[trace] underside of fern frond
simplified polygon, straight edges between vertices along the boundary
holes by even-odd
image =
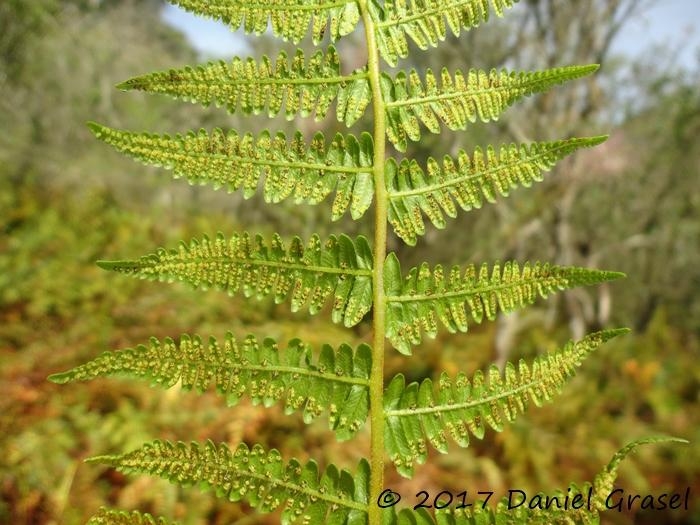
[[[250,133],[241,136],[234,131],[225,132],[217,128],[211,134],[203,130],[173,137],[113,129],[90,122],[90,127],[96,137],[120,151],[144,163],[172,169],[176,178],[185,177],[190,183],[210,184],[216,189],[224,186],[229,191],[243,190],[244,197],[249,198],[256,193],[260,179],[264,177],[263,194],[266,202],[279,202],[290,197],[297,203],[318,204],[334,191],[336,195],[332,205],[332,218],[339,219],[349,207],[353,219],[359,219],[369,207],[374,196],[372,169],[373,146],[371,135],[364,133],[358,139],[352,135],[337,134],[328,147],[322,133],[317,133],[308,145],[299,131],[290,142],[284,133],[280,132],[273,136],[266,130],[256,138]]]
[[[436,392],[432,381],[428,378],[419,384],[414,382],[406,386],[403,375],[396,375],[387,388],[384,398],[386,425],[386,449],[399,472],[408,477],[413,476],[414,463],[424,463],[427,457],[427,441],[441,453],[447,453],[447,438],[448,434],[459,446],[468,447],[470,434],[482,440],[488,426],[498,432],[502,431],[505,423],[510,422],[526,410],[530,400],[537,406],[559,394],[566,383],[589,354],[605,342],[630,330],[618,329],[591,334],[576,343],[572,341],[556,352],[538,357],[529,365],[522,359],[517,368],[509,362],[502,373],[494,364],[485,375],[479,371],[470,380],[463,372],[453,379],[443,373]]]
[[[162,517],[155,518],[149,514],[136,511],[129,512],[101,507],[97,513],[90,518],[87,525],[175,525],[175,523],[169,521]]]
[[[412,345],[421,344],[423,331],[432,339],[437,335],[438,319],[451,332],[466,332],[468,327],[468,317],[465,306],[474,322],[481,323],[484,317],[493,321],[498,311],[507,312],[533,304],[539,295],[544,298],[557,291],[584,285],[592,285],[623,277],[623,273],[552,265],[545,263],[525,263],[521,268],[517,262],[506,262],[501,269],[501,264],[494,264],[492,270],[484,263],[478,270],[473,264],[463,269],[458,266],[452,267],[447,277],[442,266],[438,265],[431,270],[426,262],[418,268],[412,268],[406,277],[402,279],[399,261],[393,252],[386,259],[384,271],[384,286],[387,307],[386,314],[387,336],[398,351],[410,355]]]
[[[277,450],[265,451],[259,444],[249,448],[243,443],[232,452],[226,444],[216,445],[212,442],[187,444],[155,441],[127,454],[90,458],[89,462],[102,463],[126,473],[144,473],[160,477],[182,486],[197,485],[203,490],[213,490],[217,496],[227,498],[231,501],[244,501],[260,512],[266,513],[284,507],[281,520],[284,525],[305,524],[325,524],[366,523],[368,502],[369,464],[363,460],[354,474],[331,465],[321,475],[316,463],[311,461],[303,465],[294,459],[285,464]]]
[[[318,45],[328,31],[332,42],[352,32],[359,21],[360,15],[357,2],[345,0],[286,0],[282,3],[278,0],[256,0],[252,2],[248,0],[170,0],[170,2],[192,12],[220,20],[236,30],[242,26],[246,33],[263,34],[268,28],[269,20],[273,34],[296,43],[308,34],[310,23],[313,42]]]
[[[534,72],[521,72],[469,70],[466,76],[459,70],[453,75],[444,68],[440,76],[440,84],[431,69],[426,70],[424,82],[417,71],[399,72],[394,79],[386,74],[382,75],[381,84],[387,122],[387,137],[400,152],[407,149],[407,139],[418,141],[420,137],[420,122],[433,133],[440,133],[440,121],[452,130],[460,130],[479,119],[485,122],[496,120],[503,111],[523,97],[545,91],[556,85],[585,76],[597,70],[597,65],[564,67]]]
[[[369,406],[368,389],[371,364],[371,349],[366,345],[360,345],[355,352],[347,345],[341,345],[336,351],[329,345],[323,345],[319,357],[313,362],[311,348],[297,339],[290,341],[283,351],[272,338],[268,338],[261,342],[254,336],[250,335],[240,342],[229,332],[221,345],[213,336],[206,345],[199,336],[183,335],[177,343],[168,337],[162,342],[153,337],[148,344],[111,352],[105,352],[95,359],[69,371],[53,375],[48,379],[57,383],[91,380],[98,377],[120,376],[150,380],[151,384],[168,388],[180,382],[183,389],[204,392],[213,384],[220,395],[225,396],[228,406],[236,405],[243,396],[249,396],[255,404],[270,406],[284,398],[286,413],[301,410],[307,423],[324,413],[329,413],[329,426],[336,434],[339,440],[346,440],[352,437],[366,420]]]
[[[240,133],[218,129],[172,136],[122,131],[90,123],[95,136],[136,160],[172,170],[175,177],[252,196],[260,185],[267,203],[290,199],[300,204],[318,204],[333,193],[332,218],[339,219],[348,209],[355,220],[363,216],[376,198],[375,255],[365,237],[332,236],[324,243],[316,234],[306,243],[296,237],[286,244],[276,233],[269,239],[244,233],[195,240],[130,261],[99,261],[101,267],[144,279],[185,282],[197,288],[216,288],[258,299],[290,300],[292,311],[320,312],[330,300],[332,321],[356,326],[375,304],[382,309],[373,319],[374,348],[324,345],[316,358],[308,346],[295,338],[282,350],[274,340],[249,336],[238,342],[230,332],[222,342],[188,335],[106,353],[87,363],[49,378],[57,384],[113,375],[144,379],[155,385],[203,392],[212,387],[233,406],[246,396],[255,404],[284,403],[285,412],[301,411],[307,424],[326,412],[338,440],[351,439],[368,419],[372,422],[370,462],[362,460],[354,474],[331,465],[320,473],[317,463],[283,462],[280,452],[242,444],[233,451],[225,444],[154,441],[128,454],[90,458],[122,471],[152,474],[182,485],[198,485],[232,501],[244,501],[263,513],[280,509],[283,525],[463,525],[596,523],[623,457],[643,440],[622,449],[590,486],[594,507],[573,510],[490,507],[438,509],[433,516],[425,510],[379,509],[385,452],[402,475],[412,476],[415,465],[425,462],[429,445],[445,454],[449,438],[466,447],[472,435],[481,440],[488,427],[498,431],[525,411],[530,402],[538,405],[558,394],[585,358],[601,344],[626,330],[610,330],[592,334],[553,353],[472,376],[443,374],[436,385],[429,379],[408,384],[400,373],[383,389],[384,336],[405,355],[426,336],[435,338],[440,322],[451,332],[466,332],[469,324],[529,305],[557,291],[617,279],[624,274],[538,263],[455,266],[448,270],[425,263],[403,275],[395,253],[386,256],[386,222],[411,246],[425,233],[424,215],[439,229],[457,215],[542,179],[542,173],[576,150],[601,143],[605,136],[479,149],[419,165],[418,161],[386,159],[386,141],[402,152],[427,129],[433,133],[465,129],[469,123],[493,121],[518,100],[596,71],[596,65],[566,67],[534,72],[482,71],[399,72],[393,77],[381,70],[380,57],[393,66],[409,53],[409,38],[422,50],[487,21],[492,10],[500,17],[516,0],[173,0],[175,5],[256,34],[267,32],[297,43],[310,33],[316,45],[327,35],[332,43],[353,31],[362,17],[367,45],[367,64],[347,75],[334,46],[308,54],[298,48],[291,57],[281,50],[276,58],[238,59],[142,75],[122,83],[119,88],[163,94],[201,104],[223,106],[231,113],[324,119],[334,107],[338,121],[352,127],[372,104],[375,134],[335,135],[329,145],[321,132],[307,141],[301,133]],[[101,509],[90,524],[166,525],[149,515]]]
[[[303,50],[297,50],[291,62],[285,52],[281,50],[274,65],[266,55],[259,64],[250,58],[243,60],[237,57],[230,63],[220,61],[194,67],[153,73],[131,79],[119,85],[120,89],[144,91],[163,94],[208,106],[213,103],[235,113],[239,109],[246,114],[259,114],[267,110],[268,116],[272,117],[280,113],[284,105],[286,118],[291,120],[297,115],[308,116],[314,113],[317,121],[325,117],[333,101],[337,99],[337,118],[349,126],[360,118],[370,101],[368,77],[365,70],[358,70],[348,76],[343,76],[340,71],[340,60],[337,52],[332,45],[325,53],[319,51],[306,60]]]
[[[389,203],[388,217],[397,235],[410,245],[415,245],[417,237],[426,233],[422,215],[426,215],[437,228],[444,228],[446,224],[445,215],[455,219],[458,209],[454,201],[465,211],[481,208],[484,200],[493,203],[498,195],[509,196],[510,190],[522,186],[529,187],[532,183],[541,181],[543,172],[552,168],[559,160],[581,148],[599,145],[607,136],[598,136],[524,145],[511,144],[502,146],[498,152],[490,145],[485,152],[478,147],[470,157],[463,149],[459,153],[456,160],[448,156],[443,157],[442,167],[433,157],[428,159],[426,172],[415,160],[404,159],[399,165],[393,158],[388,161],[385,169]]]
[[[232,501],[245,501],[261,512],[269,512],[284,506],[281,521],[283,525],[317,523],[347,525],[366,525],[369,502],[369,464],[363,459],[354,475],[331,466],[320,477],[317,465],[313,461],[304,465],[294,460],[285,465],[276,449],[268,452],[258,445],[251,449],[241,444],[234,453],[224,444],[173,443],[156,441],[126,455],[94,457],[87,461],[104,463],[126,473],[145,473],[161,477],[182,486],[197,484],[203,490],[212,490],[220,497],[225,497]],[[618,451],[593,482],[579,487],[573,483],[567,490],[548,495],[541,493],[537,495],[544,502],[558,498],[561,506],[553,503],[547,508],[530,508],[525,504],[512,509],[506,497],[493,506],[477,500],[470,508],[448,505],[432,515],[422,508],[417,510],[389,508],[383,510],[382,525],[552,525],[585,525],[599,523],[599,513],[607,510],[606,500],[612,490],[620,463],[640,445],[669,442],[688,443],[676,438],[658,437],[636,440]],[[129,513],[103,508],[89,521],[90,525],[167,525],[166,520],[135,512]],[[570,502],[579,494],[586,505],[563,508],[564,497]]]
[[[118,261],[99,261],[98,265],[103,268],[145,279],[165,281],[181,281],[203,289],[214,287],[232,294],[242,292],[245,296],[260,299],[272,295],[278,304],[290,297],[292,311],[299,311],[308,301],[310,314],[319,313],[329,296],[333,296],[332,318],[334,322],[342,322],[348,327],[356,325],[372,307],[372,278],[373,256],[366,238],[360,235],[355,241],[344,235],[332,236],[324,244],[315,234],[305,248],[300,239],[295,236],[288,248],[276,233],[268,244],[260,235],[252,237],[246,232],[226,239],[221,233],[214,239],[193,240],[188,244],[182,243],[177,250],[160,249],[155,253],[136,260]]]
[[[386,62],[393,66],[397,65],[398,59],[407,57],[409,50],[406,36],[410,37],[420,49],[436,46],[446,38],[448,26],[453,34],[459,35],[462,29],[470,29],[478,26],[489,19],[489,2],[498,16],[502,16],[505,8],[509,8],[519,0],[464,0],[393,0],[385,0],[382,7],[376,2],[370,2],[370,12],[375,22],[380,53]]]

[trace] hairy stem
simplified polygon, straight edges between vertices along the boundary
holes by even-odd
[[[372,366],[370,380],[370,410],[371,440],[370,463],[371,468],[368,519],[369,525],[381,525],[381,510],[377,504],[379,496],[383,489],[384,461],[384,435],[383,384],[385,341],[385,299],[383,283],[383,273],[386,250],[388,214],[387,208],[388,198],[384,174],[386,125],[385,118],[385,107],[380,88],[380,65],[379,50],[375,34],[375,26],[370,14],[367,0],[358,0],[364,25],[368,54],[368,71],[372,95],[374,128],[373,132],[374,146],[373,170],[375,193],[374,267],[373,272],[373,324],[374,336],[372,348]]]

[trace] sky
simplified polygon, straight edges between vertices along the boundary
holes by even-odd
[[[679,63],[689,68],[697,66],[700,59],[700,0],[658,0],[654,7],[649,9],[626,25],[624,29],[618,37],[613,48],[614,52],[636,56],[651,55],[650,51],[654,45],[668,44],[673,48],[683,49],[678,56]],[[164,9],[164,19],[170,24],[183,32],[194,47],[202,54],[214,58],[222,58],[245,54],[248,47],[240,32],[233,33],[224,24],[192,15],[176,7],[170,5]]]

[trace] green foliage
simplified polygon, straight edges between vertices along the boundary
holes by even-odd
[[[190,183],[211,184],[215,189],[224,187],[230,192],[242,189],[245,198],[249,198],[257,191],[259,179],[264,177],[263,194],[267,202],[278,202],[291,197],[296,203],[319,204],[332,192],[336,192],[332,207],[332,218],[339,219],[349,208],[353,218],[358,219],[367,211],[374,195],[372,172],[373,145],[371,135],[363,133],[359,140],[352,135],[337,134],[328,147],[322,133],[317,133],[308,145],[298,131],[290,142],[284,133],[278,132],[273,136],[266,130],[255,139],[249,132],[242,136],[234,131],[225,132],[218,128],[209,134],[204,130],[182,136],[170,137],[116,130],[95,124],[89,124],[95,135],[118,150],[145,163],[172,169],[176,178],[186,177]]]
[[[532,304],[538,296],[545,297],[557,291],[584,285],[591,285],[623,277],[622,273],[571,267],[552,266],[546,263],[524,264],[522,268],[515,262],[506,262],[501,269],[500,264],[495,264],[490,272],[486,263],[477,270],[476,265],[470,265],[464,270],[457,266],[453,267],[447,275],[442,266],[437,265],[432,271],[427,263],[412,269],[402,281],[399,259],[392,252],[386,260],[384,278],[384,289],[387,305],[387,335],[396,349],[410,355],[412,345],[421,344],[423,331],[432,339],[437,335],[438,319],[451,332],[459,331],[466,332],[468,327],[468,317],[464,307],[468,306],[473,322],[480,323],[483,319],[494,320],[498,311],[508,312]]]
[[[286,118],[292,120],[296,115],[307,116],[314,113],[317,121],[325,117],[333,100],[338,100],[337,114],[338,120],[350,126],[361,116],[370,100],[367,72],[360,69],[350,76],[341,76],[340,71],[340,61],[336,50],[331,45],[325,53],[318,51],[307,62],[303,51],[298,49],[290,64],[285,51],[280,52],[274,65],[265,56],[259,65],[251,59],[234,58],[230,65],[222,61],[192,68],[155,73],[131,79],[118,86],[125,90],[137,90],[170,95],[175,98],[196,102],[206,105],[213,103],[235,113],[239,107],[244,114],[259,114],[266,109],[269,117],[279,114],[284,105]]]
[[[267,451],[257,444],[251,448],[242,443],[232,452],[226,444],[203,443],[175,443],[156,441],[125,455],[93,457],[89,461],[107,464],[127,473],[136,472],[160,476],[184,486],[195,484],[205,490],[213,490],[218,496],[227,498],[231,501],[244,501],[261,512],[270,512],[280,507],[284,508],[281,519],[283,524],[312,523],[361,523],[365,521],[368,498],[369,465],[363,460],[354,474],[330,466],[319,476],[319,467],[313,460],[303,465],[294,459],[285,464],[277,450]]]
[[[246,33],[263,34],[267,29],[270,20],[273,34],[297,43],[307,34],[310,22],[312,26],[313,42],[318,45],[326,33],[326,24],[330,21],[330,36],[332,41],[352,32],[360,18],[358,4],[353,1],[338,0],[334,1],[322,0],[292,0],[283,3],[275,0],[260,0],[254,4],[243,0],[212,0],[205,3],[198,0],[173,0],[172,3],[192,12],[221,20],[235,30],[242,26]]]
[[[497,120],[499,116],[506,108],[525,96],[545,91],[557,84],[580,78],[597,70],[597,65],[565,67],[542,71],[530,72],[485,71],[471,70],[465,75],[459,70],[453,76],[444,68],[440,74],[440,85],[431,69],[427,69],[424,82],[414,69],[407,75],[402,71],[393,79],[384,73],[381,78],[382,96],[385,103],[387,123],[387,137],[399,151],[406,151],[408,140],[417,141],[421,138],[419,121],[433,133],[440,133],[440,120],[451,130],[460,130],[479,119],[485,122]]]
[[[380,56],[392,66],[408,53],[406,35],[423,48],[437,45],[451,31],[474,27],[488,19],[488,0],[423,1],[403,2],[298,0],[249,2],[182,0],[173,3],[260,35],[271,21],[272,33],[298,43],[311,29],[313,42],[319,44],[329,24],[331,42],[351,32],[362,18],[368,51],[367,65],[345,76],[333,45],[308,57],[298,49],[291,60],[282,51],[275,61],[234,60],[140,76],[119,86],[202,103],[222,105],[231,113],[280,115],[326,117],[334,100],[337,120],[353,126],[372,102],[374,130],[358,139],[337,135],[330,147],[318,133],[307,146],[300,133],[289,143],[285,134],[240,135],[220,130],[170,137],[119,131],[95,124],[89,126],[99,138],[140,161],[173,169],[176,175],[253,195],[262,176],[266,201],[278,202],[292,195],[297,202],[317,204],[335,190],[334,219],[349,209],[356,220],[374,203],[375,217],[372,247],[366,237],[312,235],[306,246],[297,236],[287,244],[275,233],[270,240],[246,233],[196,240],[134,260],[100,261],[100,267],[144,279],[186,282],[198,289],[216,288],[248,298],[290,301],[292,310],[320,314],[332,296],[331,320],[352,328],[371,312],[373,343],[357,347],[323,345],[318,359],[297,339],[280,353],[272,339],[249,338],[239,345],[230,334],[222,346],[213,338],[206,347],[196,335],[108,353],[68,372],[51,376],[56,383],[113,375],[141,378],[166,387],[180,382],[185,390],[206,391],[212,382],[231,405],[245,395],[268,407],[285,398],[286,412],[301,410],[307,423],[326,411],[339,441],[353,437],[367,418],[371,428],[369,460],[361,459],[354,475],[331,464],[321,472],[316,462],[283,461],[280,451],[241,443],[233,452],[226,444],[156,441],[128,453],[90,458],[127,473],[148,473],[185,486],[196,484],[232,501],[242,501],[264,513],[282,508],[282,523],[331,523],[336,525],[514,523],[596,523],[601,505],[568,516],[556,511],[507,510],[502,503],[495,510],[426,512],[378,508],[386,452],[404,477],[427,458],[427,443],[445,453],[447,435],[466,447],[470,433],[481,439],[487,427],[499,431],[524,410],[530,399],[537,405],[557,394],[583,359],[596,347],[624,330],[598,332],[528,365],[506,364],[503,374],[492,366],[486,374],[442,376],[436,392],[430,379],[407,385],[401,373],[384,389],[385,336],[401,352],[408,355],[424,334],[435,338],[439,320],[451,332],[467,330],[469,316],[476,323],[527,305],[560,290],[621,278],[621,273],[539,263],[453,266],[448,275],[441,265],[420,264],[403,277],[396,253],[387,254],[387,223],[392,223],[400,238],[413,245],[424,231],[422,214],[444,227],[443,212],[455,216],[454,197],[463,209],[474,208],[517,185],[528,186],[565,155],[603,141],[598,137],[503,148],[498,158],[493,147],[475,152],[471,161],[463,151],[458,157],[459,169],[446,157],[442,172],[433,159],[428,160],[428,180],[414,161],[387,158],[386,139],[400,152],[421,138],[421,123],[430,131],[461,130],[477,120],[494,121],[509,106],[524,97],[594,72],[598,65],[564,67],[534,72],[441,71],[439,82],[430,68],[422,78],[415,70],[392,77],[380,69]],[[597,503],[615,479],[618,463],[638,442],[623,449],[593,483]],[[102,511],[106,515],[136,523],[148,517]],[[491,0],[497,15],[514,3],[510,0]]]
[[[180,382],[183,389],[204,393],[213,382],[219,395],[224,396],[229,406],[235,406],[247,394],[254,403],[269,407],[285,397],[285,412],[303,411],[305,422],[309,423],[326,411],[329,415],[329,426],[341,441],[353,437],[366,420],[369,410],[369,384],[371,365],[371,349],[366,345],[359,346],[355,352],[345,344],[336,351],[326,344],[322,349],[317,363],[313,364],[311,348],[298,340],[291,340],[286,349],[280,352],[275,341],[268,338],[260,344],[252,334],[239,344],[230,332],[222,345],[212,336],[206,346],[199,336],[182,335],[178,344],[169,338],[162,342],[154,338],[147,345],[106,353],[72,370],[51,376],[50,380],[56,383],[91,380],[98,377],[121,376],[148,380],[154,385],[169,388]],[[628,330],[620,329],[592,334],[575,343],[571,342],[559,351],[534,360],[530,366],[522,359],[517,369],[509,362],[504,375],[495,367],[491,367],[486,375],[478,371],[470,381],[463,372],[453,379],[443,372],[436,394],[431,379],[406,386],[404,376],[399,374],[388,384],[384,401],[384,416],[387,421],[387,451],[400,472],[409,478],[413,473],[413,462],[423,463],[426,458],[426,440],[442,453],[447,453],[447,434],[461,447],[469,446],[469,433],[482,440],[487,426],[502,432],[504,421],[511,421],[526,409],[529,399],[539,406],[559,392],[585,358],[602,343]]]
[[[313,363],[311,347],[297,339],[290,341],[283,351],[272,338],[260,342],[251,334],[239,343],[229,332],[221,345],[213,336],[206,345],[199,336],[182,335],[178,343],[169,338],[162,342],[154,338],[146,345],[105,353],[93,360],[67,372],[52,375],[49,379],[60,384],[76,381],[85,381],[104,376],[120,376],[150,380],[151,384],[169,388],[180,382],[183,390],[194,390],[203,394],[213,382],[219,395],[224,396],[228,406],[234,406],[247,394],[254,403],[269,407],[284,397],[286,413],[302,410],[305,422],[309,423],[324,413],[328,413],[330,429],[334,430],[340,440],[350,439],[365,422],[369,408],[368,388],[371,365],[371,349],[366,345],[359,346],[355,352],[347,345],[341,345],[337,351],[327,345],[323,345],[317,362]]]
[[[313,522],[352,525],[367,522],[370,468],[366,461],[361,461],[354,475],[345,470],[338,471],[333,465],[320,475],[316,462],[301,464],[294,459],[285,465],[277,450],[268,452],[258,445],[251,448],[242,443],[233,453],[226,444],[169,442],[155,441],[124,455],[94,457],[88,461],[106,464],[126,473],[145,473],[161,477],[183,486],[197,484],[201,490],[210,490],[231,501],[244,501],[261,512],[269,512],[280,507],[285,508],[280,519],[284,525]],[[558,498],[560,502],[579,494],[586,499],[590,493],[591,506],[585,505],[580,508],[559,508],[556,504],[546,509],[523,506],[510,510],[505,498],[493,509],[478,501],[470,508],[447,508],[436,510],[434,518],[423,507],[416,510],[387,508],[382,511],[382,523],[394,525],[520,525],[524,523],[539,525],[592,524],[599,523],[599,513],[606,510],[605,502],[613,487],[620,462],[639,445],[664,442],[688,443],[683,440],[661,437],[635,441],[617,452],[593,482],[580,487],[572,484],[566,493],[558,492],[552,495],[538,494],[539,498]],[[121,521],[98,521],[94,523],[112,523],[128,525],[153,524],[153,518],[136,513],[126,514],[102,509],[94,519],[103,516]]]
[[[165,281],[183,281],[202,289],[215,287],[233,294],[240,291],[247,297],[259,299],[272,295],[277,303],[290,299],[292,311],[298,311],[308,302],[311,315],[319,312],[329,296],[333,296],[332,320],[349,327],[358,323],[371,307],[371,285],[372,253],[366,238],[360,236],[354,241],[344,235],[338,237],[332,236],[323,244],[318,236],[313,236],[305,247],[298,237],[293,239],[288,248],[277,234],[267,244],[259,234],[254,237],[245,232],[226,238],[219,233],[213,241],[204,236],[201,241],[194,239],[188,244],[182,243],[178,249],[168,250],[162,248],[155,253],[132,261],[99,261],[99,265],[103,268],[145,279]]]
[[[406,385],[402,374],[395,376],[387,387],[384,400],[384,411],[387,422],[387,450],[399,472],[408,477],[413,475],[414,463],[424,463],[427,458],[426,440],[441,453],[447,453],[447,438],[448,434],[459,446],[466,447],[470,444],[469,434],[483,440],[487,426],[500,432],[506,422],[510,422],[526,410],[529,399],[538,407],[560,392],[565,383],[574,375],[575,370],[592,351],[610,339],[629,330],[619,329],[592,334],[577,343],[570,342],[559,351],[536,358],[530,366],[522,359],[517,368],[508,362],[503,373],[494,365],[484,374],[478,371],[471,380],[462,372],[454,380],[445,373],[439,378],[437,393],[430,379]]]
[[[396,65],[398,59],[407,57],[409,51],[406,39],[407,35],[422,49],[437,46],[447,35],[445,20],[452,33],[459,35],[462,28],[470,29],[489,19],[489,3],[498,16],[502,16],[504,9],[511,7],[517,0],[427,0],[411,0],[410,4],[404,0],[386,0],[381,7],[376,1],[369,4],[371,14],[377,28],[379,49],[383,58],[391,65]]]
[[[444,156],[441,168],[437,160],[431,157],[427,161],[426,172],[416,160],[403,159],[399,165],[394,159],[389,159],[386,166],[387,187],[390,206],[388,216],[396,234],[409,245],[415,245],[418,236],[425,234],[424,213],[437,228],[445,228],[447,224],[444,215],[454,219],[458,212],[455,202],[465,211],[481,208],[484,200],[493,203],[498,195],[507,197],[511,190],[519,186],[530,187],[532,183],[542,181],[541,172],[551,169],[559,160],[583,147],[592,147],[604,141],[607,136],[520,145],[513,144],[501,146],[498,152],[490,145],[485,152],[478,147],[470,157],[463,149],[459,151],[456,162],[451,156]]]

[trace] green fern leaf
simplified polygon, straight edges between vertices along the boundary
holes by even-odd
[[[565,67],[533,72],[519,72],[470,70],[466,76],[459,69],[453,77],[446,69],[442,70],[439,86],[434,73],[429,68],[425,75],[425,84],[416,71],[412,69],[409,74],[400,71],[394,79],[383,73],[381,80],[381,89],[386,108],[387,136],[399,151],[406,151],[408,138],[414,141],[420,140],[420,121],[433,133],[440,133],[440,120],[451,130],[465,129],[468,124],[480,119],[485,122],[497,119],[506,108],[525,96],[545,91],[555,85],[582,77],[598,70],[598,65]]]
[[[407,58],[409,50],[406,36],[410,37],[421,50],[435,47],[446,38],[448,26],[452,33],[458,36],[463,28],[468,30],[488,21],[489,15],[489,2],[499,17],[518,0],[455,0],[411,0],[410,4],[405,0],[385,0],[382,7],[375,2],[371,3],[371,14],[375,22],[378,44],[381,55],[388,64],[396,66],[399,58]]]
[[[468,447],[470,433],[479,439],[483,439],[487,426],[499,432],[503,430],[504,423],[511,422],[527,408],[530,398],[537,407],[557,395],[586,357],[600,345],[618,335],[629,332],[626,328],[594,333],[577,342],[571,341],[559,351],[538,357],[529,365],[521,359],[517,371],[513,363],[508,363],[503,374],[496,366],[492,366],[486,375],[478,371],[470,381],[464,373],[453,379],[443,373],[436,393],[430,378],[419,384],[414,382],[406,386],[403,375],[397,375],[388,386],[384,400],[384,407],[387,430],[387,451],[402,475],[412,477],[414,463],[424,463],[427,457],[427,441],[441,453],[447,453],[447,434],[461,447]]]
[[[446,226],[445,216],[456,218],[458,210],[454,200],[465,211],[481,208],[484,200],[493,203],[498,195],[508,196],[511,189],[521,186],[529,187],[534,182],[542,181],[542,172],[552,168],[559,160],[581,148],[595,146],[606,140],[607,136],[599,136],[525,145],[512,144],[501,146],[499,153],[490,145],[485,152],[478,147],[471,157],[461,149],[456,160],[445,155],[441,168],[435,158],[429,158],[427,164],[427,174],[415,160],[404,159],[400,165],[391,158],[387,163],[385,169],[389,202],[388,217],[397,235],[410,245],[415,245],[418,236],[426,233],[422,213],[426,215],[435,226],[442,229]]]
[[[146,513],[143,514],[137,511],[128,512],[111,509],[102,506],[97,513],[90,518],[87,525],[175,525],[174,522],[171,522],[162,517],[156,518]]]
[[[299,311],[308,301],[310,314],[318,313],[330,295],[334,296],[332,316],[334,322],[342,322],[348,327],[356,325],[372,306],[372,254],[366,237],[360,236],[353,242],[348,236],[331,237],[324,245],[315,234],[305,248],[299,238],[295,237],[287,249],[279,236],[275,234],[271,242],[265,243],[261,235],[252,237],[246,232],[227,239],[221,234],[211,241],[205,236],[201,241],[193,240],[189,244],[181,243],[178,250],[159,249],[155,254],[143,256],[139,260],[115,261],[99,261],[98,265],[103,268],[145,279],[165,281],[182,281],[203,289],[215,287],[233,294],[240,291],[247,297],[263,298],[272,294],[278,304],[290,297],[292,311]]]
[[[245,33],[263,34],[267,29],[269,20],[273,34],[296,43],[306,36],[311,25],[313,42],[318,45],[328,31],[332,42],[352,32],[361,18],[356,1],[338,0],[288,0],[281,2],[274,0],[257,0],[253,2],[244,0],[168,0],[188,11],[220,20],[230,26],[233,31],[243,26]],[[330,21],[330,32],[326,29]]]
[[[412,268],[406,278],[402,280],[400,266],[395,254],[391,253],[386,259],[384,282],[387,306],[386,315],[387,335],[396,349],[405,354],[410,354],[412,345],[420,344],[423,330],[431,338],[436,337],[439,319],[450,332],[467,332],[468,318],[465,308],[467,304],[473,322],[480,323],[484,317],[492,321],[499,310],[507,312],[533,304],[538,296],[545,297],[557,291],[584,285],[591,285],[623,277],[622,273],[536,263],[532,265],[526,262],[522,268],[515,262],[507,262],[501,267],[497,262],[490,273],[487,265],[483,264],[478,271],[472,263],[463,270],[458,266],[454,266],[446,278],[443,266],[437,265],[432,271],[426,263],[417,268]]]
[[[628,444],[622,449],[615,454],[609,463],[605,468],[595,479],[593,484],[596,496],[594,500],[597,508],[602,511],[606,509],[605,501],[608,495],[612,492],[614,483],[617,477],[618,467],[624,459],[640,445],[662,443],[676,443],[687,444],[688,440],[665,436],[660,436],[640,439]]]
[[[325,117],[333,101],[338,98],[337,118],[350,126],[363,114],[370,100],[367,74],[365,70],[357,70],[353,75],[343,76],[340,72],[340,60],[337,52],[332,45],[325,54],[319,50],[306,61],[303,50],[297,50],[290,63],[286,52],[281,50],[274,65],[266,55],[258,64],[251,58],[244,60],[237,57],[230,63],[220,61],[194,67],[153,73],[131,79],[117,86],[125,90],[137,90],[163,94],[208,106],[213,103],[234,113],[240,109],[245,114],[259,114],[266,110],[269,117],[277,116],[285,106],[285,117],[290,121],[298,114],[305,117],[315,113],[315,119],[320,120]]]
[[[243,443],[233,453],[226,444],[216,445],[211,442],[189,444],[154,441],[128,454],[90,458],[90,462],[103,463],[126,473],[144,473],[160,477],[182,486],[197,485],[204,490],[212,490],[220,497],[225,497],[232,501],[244,501],[265,514],[283,506],[282,524],[320,523],[366,523],[369,466],[364,459],[355,475],[330,465],[320,477],[317,464],[311,461],[303,465],[294,459],[285,465],[278,450],[265,451],[259,444],[249,448]]]
[[[366,345],[359,346],[355,352],[347,345],[341,345],[336,352],[328,345],[323,346],[317,363],[312,363],[310,347],[297,339],[290,341],[285,350],[280,350],[273,339],[267,338],[261,343],[251,334],[240,343],[229,332],[222,345],[212,336],[206,345],[199,336],[182,335],[178,344],[169,337],[162,342],[153,337],[148,344],[111,352],[105,352],[95,359],[68,371],[50,376],[51,381],[62,384],[77,381],[85,381],[107,376],[122,376],[149,380],[154,385],[169,388],[180,382],[184,390],[193,390],[202,393],[215,383],[217,393],[225,397],[229,406],[235,406],[243,396],[249,396],[254,404],[270,406],[284,398],[286,413],[302,409],[305,422],[309,423],[325,412],[329,413],[329,428],[335,431],[339,440],[349,440],[365,422],[369,408],[368,388],[371,365],[371,349]]]
[[[328,147],[322,133],[317,133],[308,146],[300,132],[296,133],[291,141],[281,132],[273,136],[266,130],[255,139],[251,133],[240,136],[234,131],[225,132],[217,128],[210,134],[202,130],[198,133],[191,132],[184,136],[155,135],[113,129],[90,122],[90,127],[96,137],[120,151],[144,163],[163,167],[173,170],[175,178],[185,177],[190,183],[211,184],[216,189],[224,186],[230,191],[242,189],[245,199],[256,194],[260,177],[264,177],[263,194],[266,202],[279,202],[290,197],[297,203],[319,204],[332,192],[336,192],[332,207],[333,220],[339,219],[349,207],[353,219],[359,219],[370,206],[374,193],[372,170],[373,145],[371,135],[363,132],[359,140],[353,136],[337,134]]]

